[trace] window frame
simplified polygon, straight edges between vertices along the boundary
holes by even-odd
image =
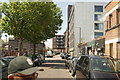
[[[94,8],[94,12],[103,12],[103,5],[95,5]],[[101,10],[100,8],[101,6]]]

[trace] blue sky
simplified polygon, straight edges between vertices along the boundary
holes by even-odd
[[[56,2],[57,6],[60,7],[60,8],[62,11],[63,18],[62,16],[63,22],[61,28],[62,28],[59,32],[58,30],[58,34],[63,34],[65,31],[67,27],[67,7],[68,5],[72,5],[74,3],[72,2]]]

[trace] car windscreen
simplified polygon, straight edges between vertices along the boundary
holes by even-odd
[[[0,65],[3,67],[7,66],[6,65],[1,59],[0,61]]]
[[[8,64],[9,64],[9,62],[13,59],[15,58],[3,58],[4,61]]]
[[[94,71],[98,71],[111,72],[116,72],[113,64],[111,60],[110,59],[100,58],[93,58],[92,57],[91,61],[90,65],[91,64],[90,68],[92,68],[90,69]]]
[[[120,60],[116,60],[118,59],[114,60],[116,59],[111,60],[113,61],[115,68],[116,71],[119,72],[120,72]]]

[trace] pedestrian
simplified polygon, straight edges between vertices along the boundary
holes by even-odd
[[[33,63],[32,60],[27,57],[23,56],[19,56],[17,57],[10,62],[8,68],[8,79],[11,80],[35,80],[38,76],[37,70],[38,71],[43,71],[43,69],[39,69],[38,67],[33,67]]]

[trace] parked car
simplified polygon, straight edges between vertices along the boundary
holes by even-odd
[[[72,63],[72,59],[75,57],[71,56],[67,58],[65,62],[65,66],[69,69],[70,64]]]
[[[0,60],[0,80],[9,80],[7,79],[8,73],[8,68],[7,64],[3,61],[2,60],[1,58]]]
[[[113,63],[117,72],[120,72],[120,59],[112,59],[113,61]]]
[[[34,64],[34,66],[38,66],[42,65],[43,61],[43,56],[42,58],[41,54],[37,53],[36,54],[32,54],[31,57]]]
[[[8,66],[11,60],[17,57],[15,56],[5,56],[7,57],[3,57],[2,59],[7,65]]]
[[[96,79],[100,80],[98,79],[102,80],[100,79],[104,80],[109,79],[115,80],[119,80],[120,78],[119,79],[119,74],[115,69],[115,65],[114,67],[113,60],[111,58],[107,57],[100,56],[88,55],[84,55],[80,57],[77,62],[75,69],[76,70],[75,73],[75,79],[80,79],[78,78],[82,79],[80,78],[90,80],[92,79],[93,80],[93,79],[98,80]]]
[[[70,65],[69,68],[69,72],[71,72],[72,77],[75,73],[75,67],[77,63],[78,57],[74,57],[69,65]]]
[[[66,59],[71,56],[67,53],[61,53],[60,56],[62,59]]]
[[[53,55],[52,51],[47,51],[46,56],[47,57],[53,57]]]

